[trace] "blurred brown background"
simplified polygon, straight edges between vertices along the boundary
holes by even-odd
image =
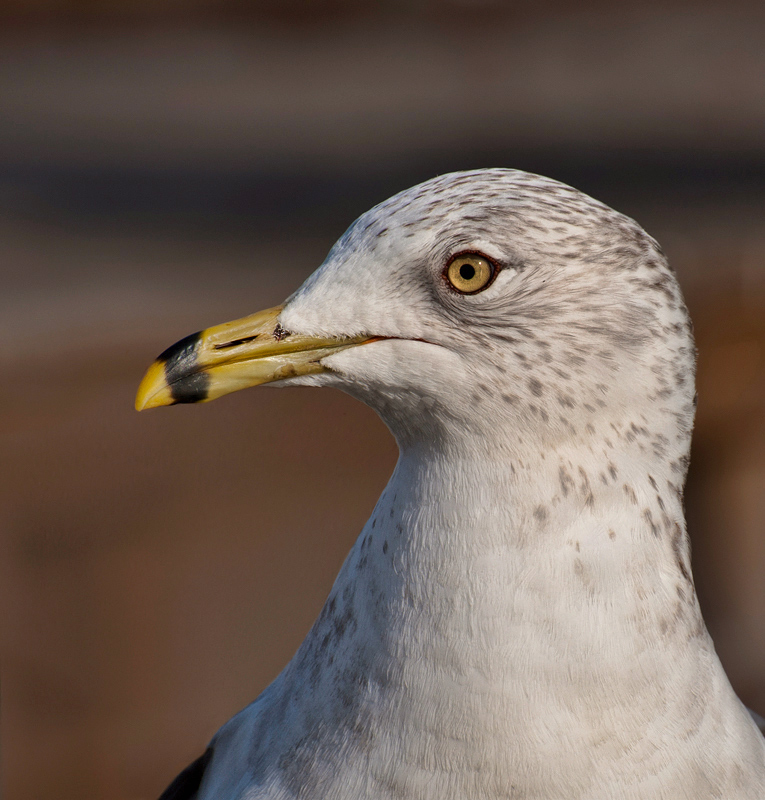
[[[638,219],[664,245],[681,278],[698,335],[700,405],[687,503],[697,585],[707,619],[733,683],[746,702],[765,713],[765,11],[762,3],[481,2],[474,0],[357,3],[136,0],[115,5],[97,0],[19,0],[0,3],[0,427],[2,438],[0,574],[3,612],[2,769],[5,800],[152,798],[201,749],[218,726],[255,696],[288,660],[317,613],[338,568],[395,463],[395,446],[372,412],[338,393],[269,389],[240,393],[209,405],[135,414],[131,403],[143,370],[159,351],[188,332],[280,302],[316,267],[344,227],[374,202],[439,172],[482,166],[515,166],[568,181]]]

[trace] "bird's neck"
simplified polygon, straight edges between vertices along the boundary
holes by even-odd
[[[536,668],[547,671],[555,663],[582,672],[582,684],[624,686],[615,676],[631,660],[645,670],[649,656],[695,636],[707,640],[691,578],[680,492],[667,474],[650,474],[616,455],[598,473],[564,453],[549,452],[534,459],[443,458],[405,451],[344,569],[367,583],[374,606],[359,612],[386,629],[382,638],[396,648],[408,647],[415,662],[438,661],[446,651],[455,671],[478,671],[501,682],[523,666],[530,674],[516,676],[526,681]],[[517,664],[507,657],[514,652]]]
[[[733,709],[723,726],[747,726],[705,632],[690,578],[679,492],[658,491],[661,475],[640,476],[615,461],[606,481],[551,453],[536,463],[428,457],[405,450],[382,497],[346,561],[320,616],[284,677],[287,694],[310,685],[304,704],[305,731],[313,718],[338,720],[354,748],[360,737],[369,749],[358,756],[364,774],[429,775],[436,788],[428,797],[444,797],[457,786],[459,796],[506,797],[491,784],[495,776],[503,786],[514,785],[522,797],[605,796],[582,789],[607,759],[622,781],[632,781],[638,762],[649,776],[665,764],[655,742],[680,741],[697,755],[714,748],[718,736],[697,697]],[[569,795],[565,784],[576,776],[578,790]]]

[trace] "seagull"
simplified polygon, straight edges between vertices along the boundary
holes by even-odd
[[[168,786],[162,800],[510,800],[753,800],[765,797],[765,740],[728,681],[703,620],[693,582],[682,500],[695,410],[695,345],[680,287],[659,245],[636,222],[575,189],[545,177],[506,168],[444,174],[396,195],[363,214],[336,243],[323,263],[283,305],[188,336],[162,353],[145,375],[137,396],[137,409],[208,400],[263,383],[340,388],[376,410],[396,439],[400,454],[393,475],[346,559],[319,616],[294,657],[258,698],[218,730],[205,753]]]

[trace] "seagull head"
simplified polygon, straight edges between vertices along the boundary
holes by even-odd
[[[282,306],[193,334],[167,349],[146,373],[135,404],[140,409],[177,403],[207,401],[244,387],[266,383],[339,387],[377,410],[403,448],[416,445],[515,449],[586,444],[595,432],[629,439],[650,426],[652,439],[642,446],[680,459],[687,455],[694,412],[694,348],[690,324],[677,281],[657,243],[636,222],[584,194],[554,180],[515,170],[489,169],[443,175],[389,198],[360,217],[335,244],[324,262]]]

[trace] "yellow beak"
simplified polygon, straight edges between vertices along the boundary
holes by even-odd
[[[333,353],[370,341],[370,337],[328,339],[294,334],[283,329],[277,320],[284,306],[278,306],[238,320],[209,328],[184,338],[163,352],[147,371],[139,387],[135,404],[137,410],[181,403],[205,402],[244,388],[297,376],[325,372],[320,360]]]

